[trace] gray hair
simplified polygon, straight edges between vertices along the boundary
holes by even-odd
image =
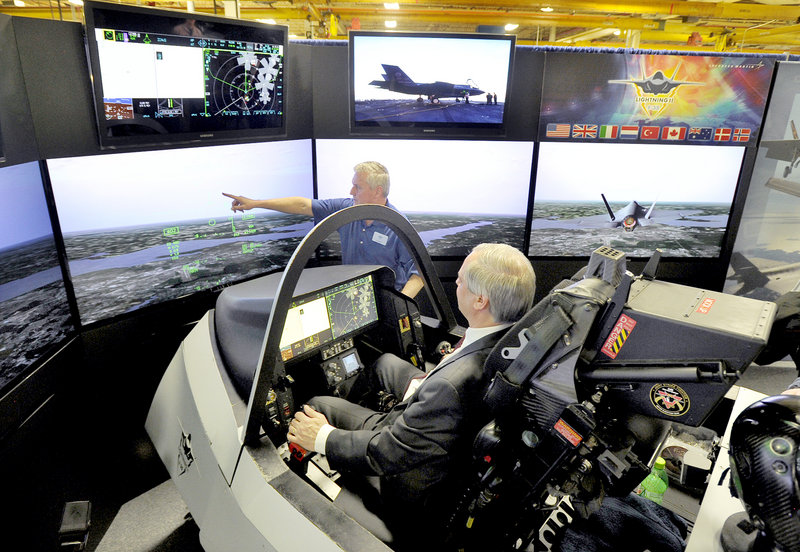
[[[354,172],[358,174],[362,174],[366,175],[366,181],[371,190],[375,190],[379,185],[383,190],[384,197],[388,197],[389,193],[390,183],[389,173],[385,166],[378,162],[374,161],[365,161],[357,164],[354,168]]]
[[[463,279],[470,292],[488,297],[490,312],[497,323],[516,322],[532,307],[535,293],[535,273],[528,258],[518,250],[506,244],[485,243],[477,246],[472,250],[474,257],[464,268]]]

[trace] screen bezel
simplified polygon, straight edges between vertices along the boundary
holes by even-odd
[[[365,31],[352,31],[348,32],[348,92],[350,131],[351,136],[434,137],[438,136],[457,137],[468,137],[472,136],[485,137],[504,137],[506,133],[507,119],[509,115],[509,106],[516,45],[516,35],[472,33],[399,32]],[[506,88],[506,95],[503,107],[502,123],[440,122],[419,122],[397,121],[388,123],[388,126],[373,125],[356,121],[354,80],[355,58],[355,38],[373,36],[402,39],[407,38],[437,38],[459,40],[467,39],[476,40],[501,40],[510,42]]]
[[[88,62],[95,115],[95,124],[101,149],[110,149],[141,146],[199,143],[210,144],[226,141],[253,141],[262,138],[280,138],[286,136],[286,94],[288,47],[288,27],[251,21],[209,15],[110,3],[91,0],[86,0],[84,7],[84,38]],[[273,127],[208,131],[176,132],[160,135],[110,136],[107,133],[109,126],[105,118],[99,51],[96,40],[94,39],[96,26],[95,10],[113,11],[134,16],[149,16],[157,18],[191,19],[246,29],[256,29],[272,33],[280,34],[283,51],[282,83],[283,87],[283,113],[280,127]]]

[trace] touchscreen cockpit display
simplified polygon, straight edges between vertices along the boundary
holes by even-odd
[[[351,333],[378,320],[378,314],[372,275],[368,275],[295,299],[287,312],[287,317],[280,343],[282,361],[288,361],[329,342]]]

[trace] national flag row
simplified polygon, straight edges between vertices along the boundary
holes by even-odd
[[[659,126],[616,125],[549,123],[546,129],[546,137],[551,138],[608,139],[673,140],[705,141],[724,142],[728,141],[739,142],[746,142],[750,140],[751,128],[709,127]]]

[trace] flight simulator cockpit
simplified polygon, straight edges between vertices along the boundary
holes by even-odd
[[[363,394],[358,382],[379,355],[389,351],[421,367],[438,361],[444,343],[454,343],[464,330],[457,324],[422,242],[404,218],[384,207],[358,205],[323,220],[302,242],[284,271],[227,288],[180,346],[156,393],[146,423],[147,432],[200,529],[200,542],[206,550],[245,550],[387,550],[392,536],[366,518],[357,521],[338,505],[348,495],[336,474],[318,454],[314,459],[286,444],[287,425],[298,408],[314,395],[333,395],[381,409],[380,398]],[[595,250],[586,268],[554,289],[503,335],[484,365],[493,377],[483,400],[492,418],[474,438],[472,457],[463,459],[472,472],[450,514],[447,528],[455,550],[512,550],[549,539],[541,530],[566,498],[577,510],[590,512],[606,496],[624,496],[640,481],[673,422],[697,427],[705,420],[738,377],[766,346],[776,314],[776,304],[657,281],[658,253],[637,277],[626,270],[625,255],[608,247]],[[421,316],[415,302],[394,290],[391,269],[375,266],[339,266],[305,269],[307,260],[327,234],[356,217],[385,221],[410,249],[426,285],[436,318]]]
[[[316,395],[347,396],[355,377],[381,352],[393,352],[418,365],[423,363],[424,338],[420,313],[415,302],[396,291],[393,286],[394,274],[385,266],[341,265],[306,269],[302,272],[286,315],[286,321],[279,342],[280,357],[287,373],[282,385],[273,387],[268,395],[264,428],[277,446],[285,440],[288,421],[295,412],[294,405]],[[246,402],[252,387],[254,372],[267,323],[267,318],[281,274],[277,273],[224,289],[218,298],[214,318],[214,329],[221,358],[240,397]]]

